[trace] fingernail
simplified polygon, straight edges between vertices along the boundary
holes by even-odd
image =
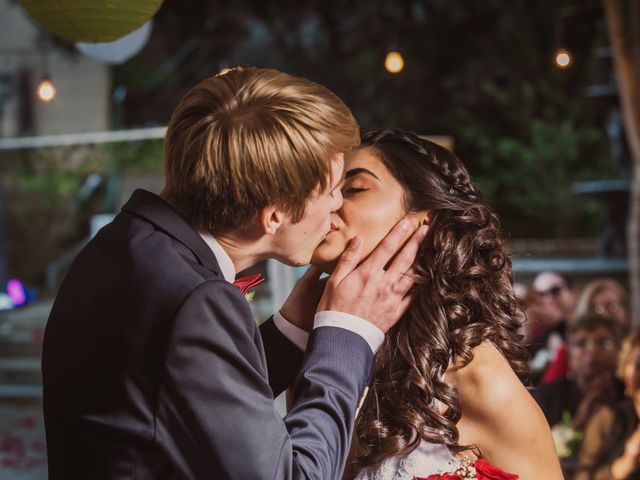
[[[354,247],[354,249],[359,247],[362,241],[360,237],[358,236],[354,236],[356,237],[353,237],[350,244],[353,249]]]
[[[425,238],[428,232],[429,228],[427,225],[424,225],[420,227],[420,235]]]
[[[406,217],[401,221],[400,226],[403,230],[409,230],[411,224],[410,220]]]

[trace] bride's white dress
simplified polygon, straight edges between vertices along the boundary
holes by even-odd
[[[447,447],[441,444],[435,444],[422,441],[415,450],[407,455],[390,457],[386,459],[381,463],[372,467],[368,467],[359,472],[354,480],[411,480],[414,476],[419,477],[428,477],[429,475],[448,472],[452,472],[461,467],[461,465],[451,453]]]

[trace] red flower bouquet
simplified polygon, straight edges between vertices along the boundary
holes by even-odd
[[[518,475],[508,473],[492,465],[484,459],[479,459],[467,466],[463,466],[452,472],[448,472],[440,474],[433,474],[426,477],[413,477],[413,480],[468,480],[472,479],[479,480],[518,480]]]

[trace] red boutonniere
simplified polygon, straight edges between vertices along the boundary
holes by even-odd
[[[262,283],[266,279],[259,274],[254,274],[239,278],[234,281],[234,285],[240,289],[249,302],[253,299],[255,292],[249,292],[249,289],[253,288]]]
[[[440,474],[433,474],[426,477],[413,477],[413,480],[466,480],[470,479],[481,480],[518,480],[518,475],[508,473],[492,465],[484,459],[479,459],[467,466],[463,466],[452,472],[448,472]]]

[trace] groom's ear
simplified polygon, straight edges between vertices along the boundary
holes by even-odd
[[[285,221],[286,217],[286,213],[278,207],[272,206],[266,206],[258,214],[258,220],[261,228],[265,234],[271,235],[275,234]]]

